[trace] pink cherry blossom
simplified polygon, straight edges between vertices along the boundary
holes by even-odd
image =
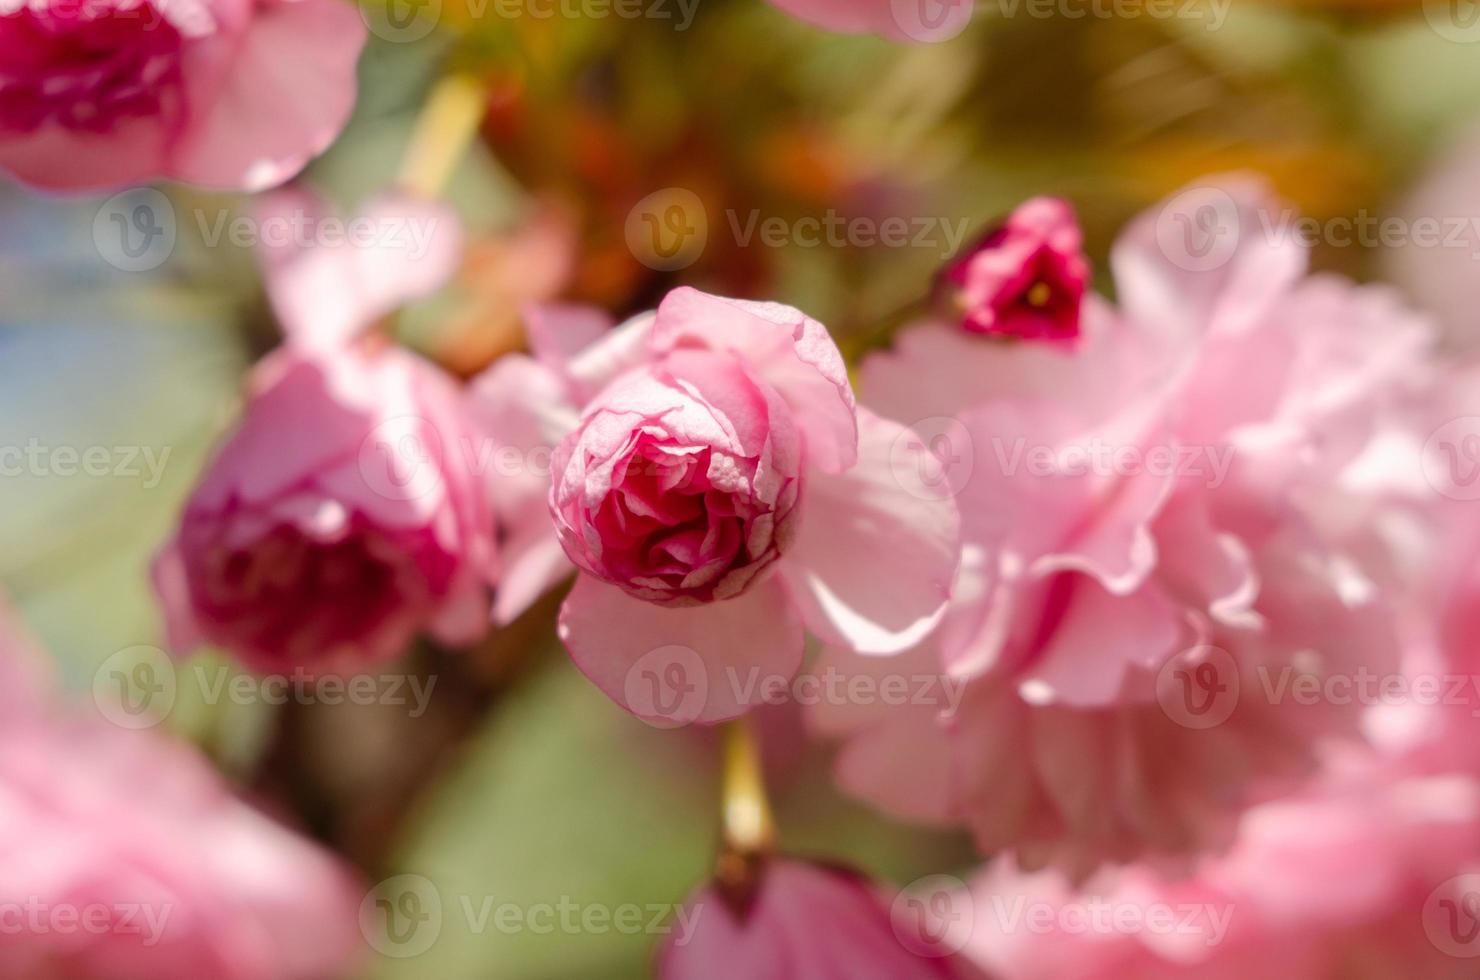
[[[775,860],[765,866],[752,895],[734,895],[719,884],[708,885],[691,896],[658,957],[657,980],[825,980],[942,980],[967,977],[963,967],[948,957],[922,955],[905,943],[910,933],[896,926],[889,900],[877,886],[852,872],[791,860]]]
[[[18,623],[6,622],[0,635],[0,677],[6,678],[6,711],[0,720],[0,841],[0,905],[6,916],[0,935],[0,975],[41,980],[134,980],[212,976],[236,980],[312,980],[344,974],[358,959],[357,913],[362,893],[350,871],[323,850],[277,825],[233,795],[198,753],[155,732],[117,729],[96,718],[72,718],[52,702],[56,694],[38,671],[31,642],[18,636]],[[28,711],[23,719],[9,709],[23,692]]]
[[[770,0],[775,6],[805,21],[830,30],[852,34],[871,33],[899,41],[933,42],[946,40],[961,33],[971,20],[973,0]]]
[[[1056,198],[1034,198],[1015,209],[1002,226],[990,232],[968,254],[948,266],[943,279],[948,301],[960,312],[963,327],[968,331],[995,336],[1034,340],[1072,340],[1079,335],[1080,309],[1090,276],[1088,261],[1082,252],[1082,235],[1070,205]]]
[[[786,306],[723,299],[685,288],[670,293],[656,312],[603,334],[601,320],[568,312],[535,316],[533,358],[505,359],[474,385],[474,414],[498,444],[525,453],[558,436],[544,526],[531,514],[534,477],[495,493],[510,521],[516,563],[507,618],[571,567],[552,555],[552,536],[581,573],[561,613],[560,632],[578,666],[611,698],[644,718],[711,723],[737,716],[762,699],[753,675],[788,680],[800,666],[805,630],[850,648],[884,655],[908,647],[930,629],[942,611],[958,551],[955,506],[928,493],[912,460],[929,456],[912,432],[856,409],[841,355],[821,324]],[[682,712],[670,714],[636,696],[634,679],[651,670],[670,676],[673,669],[701,673],[703,689]]]
[[[283,829],[232,796],[196,754],[151,732],[130,732],[101,726],[61,724],[7,732],[0,749],[0,852],[7,872],[0,884],[0,903],[28,925],[0,932],[0,969],[6,976],[87,980],[141,980],[152,977],[221,977],[233,980],[317,980],[348,968],[356,957],[358,892],[352,876],[326,853]],[[101,933],[65,926],[67,913],[103,922]]]
[[[1254,975],[1275,980],[1405,980],[1412,977],[1459,980],[1474,974],[1476,901],[1480,894],[1480,785],[1468,774],[1344,774],[1294,796],[1260,804],[1242,816],[1233,846],[1226,854],[1206,856],[1184,877],[1143,864],[1105,870],[1077,887],[1060,871],[1023,872],[1009,856],[994,861],[974,880],[974,924],[965,954],[1006,980],[1161,980],[1237,980]]]
[[[986,343],[951,324],[921,324],[861,371],[868,404],[929,436],[962,514],[965,548],[951,607],[934,634],[899,663],[944,673],[967,685],[958,710],[924,704],[885,714],[859,705],[825,706],[814,715],[820,729],[847,736],[837,772],[844,787],[903,817],[969,827],[987,854],[1011,847],[1028,867],[1056,859],[1079,871],[1149,853],[1183,853],[1225,841],[1253,788],[1289,784],[1310,769],[1323,739],[1361,737],[1362,706],[1329,698],[1302,701],[1287,694],[1293,680],[1396,670],[1403,654],[1394,601],[1323,514],[1343,472],[1377,436],[1384,409],[1425,366],[1429,327],[1386,290],[1304,275],[1305,253],[1286,237],[1267,235],[1260,210],[1281,211],[1255,184],[1234,180],[1191,188],[1133,224],[1112,253],[1120,309],[1091,296],[1084,305],[1084,334],[1078,346]],[[1217,200],[1215,241],[1237,243],[1221,260],[1198,267],[1166,233],[1181,212],[1207,203]],[[831,649],[823,667],[873,672],[901,669]]]
[[[356,95],[355,65],[365,37],[365,26],[352,4],[329,0],[25,0],[0,6],[0,167],[28,184],[50,190],[90,190],[117,187],[163,178],[220,188],[258,190],[284,182],[329,145],[347,120]]]
[[[258,670],[352,668],[394,657],[422,629],[453,645],[473,642],[487,630],[488,590],[495,573],[492,521],[477,477],[461,391],[438,368],[408,352],[354,337],[385,310],[436,285],[450,274],[456,248],[431,245],[419,264],[386,243],[366,249],[345,243],[269,255],[269,289],[290,341],[253,369],[243,418],[219,449],[186,505],[177,534],[156,563],[155,583],[167,614],[171,644],[181,652],[204,642],[219,644]],[[425,212],[425,206],[401,202],[401,218]],[[303,203],[296,195],[284,195],[277,204],[290,210]],[[372,205],[371,214],[398,210],[392,201]]]

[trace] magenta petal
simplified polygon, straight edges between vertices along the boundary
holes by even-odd
[[[917,955],[906,946],[907,927],[893,921],[890,896],[871,881],[846,870],[780,859],[768,863],[759,875],[758,892],[744,910],[711,885],[692,895],[658,957],[658,980],[945,980],[962,975],[951,958]]]
[[[578,668],[606,694],[627,710],[657,725],[713,724],[740,716],[760,704],[769,686],[790,680],[801,666],[804,646],[804,629],[783,588],[775,579],[757,584],[740,598],[676,608],[651,604],[583,574],[566,600],[560,615],[559,632]]]

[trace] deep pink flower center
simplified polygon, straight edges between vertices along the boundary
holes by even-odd
[[[319,542],[288,526],[282,526],[243,548],[211,548],[198,558],[191,577],[198,585],[197,602],[234,637],[305,662],[336,649],[360,643],[385,626],[386,618],[404,609],[426,607],[452,574],[448,558],[432,549],[415,547],[417,542],[363,525],[337,542]]]
[[[1018,279],[989,302],[995,313],[994,324],[1010,323],[1015,325],[1014,333],[1025,338],[1048,338],[1060,336],[1073,336],[1077,331],[1077,318],[1083,288],[1067,275],[1063,261],[1046,246],[1037,251]]]
[[[674,447],[642,435],[614,476],[613,488],[590,519],[602,542],[604,566],[618,579],[643,589],[706,597],[721,578],[734,569],[773,557],[770,534],[760,536],[765,545],[752,555],[754,521],[770,510],[758,500],[717,489],[708,477],[713,455],[712,449]]]
[[[178,108],[182,36],[150,0],[44,0],[0,17],[0,131],[28,133],[53,122],[74,131],[107,132],[125,118],[151,116]]]

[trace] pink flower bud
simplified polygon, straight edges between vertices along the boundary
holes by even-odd
[[[945,270],[944,281],[965,330],[988,335],[1023,339],[1070,341],[1079,335],[1081,306],[1090,277],[1089,264],[1082,251],[1082,235],[1070,206],[1060,199],[1041,197],[1029,200],[1014,210],[1003,225],[989,233],[970,253],[954,262]]]

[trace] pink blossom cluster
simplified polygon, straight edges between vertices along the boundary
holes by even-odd
[[[1462,670],[1475,613],[1471,510],[1425,476],[1428,431],[1465,411],[1465,374],[1433,353],[1430,324],[1389,289],[1309,274],[1299,242],[1263,231],[1257,216],[1277,204],[1259,181],[1226,177],[1197,184],[1131,223],[1111,254],[1115,301],[1092,294],[1073,211],[1061,201],[1035,199],[944,272],[937,312],[861,365],[859,397],[827,329],[797,309],[676,289],[653,311],[620,325],[586,307],[545,307],[529,311],[530,354],[507,355],[464,387],[365,331],[376,311],[311,311],[293,280],[364,256],[309,253],[269,260],[266,273],[289,340],[257,369],[243,420],[211,464],[158,573],[177,638],[208,637],[253,663],[351,667],[395,655],[417,631],[467,643],[573,575],[558,629],[577,666],[614,701],[653,724],[717,723],[757,707],[745,673],[788,679],[805,669],[875,680],[904,669],[960,685],[959,704],[826,701],[810,709],[815,732],[840,741],[839,786],[899,819],[966,828],[993,862],[970,891],[1065,904],[1080,893],[1215,894],[1244,913],[1196,968],[1224,969],[1267,940],[1293,944],[1294,976],[1342,976],[1341,937],[1365,923],[1391,930],[1394,962],[1417,962],[1428,894],[1463,869],[1426,846],[1444,833],[1475,834],[1472,764],[1450,745],[1467,736],[1466,711],[1443,698],[1397,706],[1350,696],[1351,678]],[[851,950],[876,942],[916,968],[1045,977],[1039,932],[994,937],[984,924],[943,962],[900,946],[897,902],[845,874],[772,864],[743,902],[721,891],[694,898],[716,911],[687,948],[664,953],[664,977],[696,977],[712,946],[812,977],[807,956],[846,961],[807,940],[828,921],[852,922]],[[1327,836],[1359,820],[1339,854],[1376,850],[1394,870],[1372,876],[1368,905],[1338,914],[1317,888],[1287,897],[1245,862],[1340,860]],[[1073,970],[1183,970],[1195,951],[1115,937],[1077,942]],[[1166,231],[1213,194],[1235,249],[1209,267],[1168,246]],[[425,267],[403,289],[389,266],[372,293],[375,310],[441,281]],[[1260,909],[1297,902],[1308,921]],[[480,448],[516,464],[490,471]],[[806,636],[821,650],[807,666]]]
[[[853,367],[823,324],[796,307],[677,288],[624,324],[584,306],[530,308],[526,346],[465,383],[383,331],[386,316],[446,284],[462,253],[457,219],[442,207],[396,192],[369,201],[363,215],[426,222],[436,233],[415,257],[389,246],[300,242],[263,251],[262,270],[284,341],[250,370],[240,415],[205,466],[152,570],[170,644],[179,655],[212,644],[256,671],[358,672],[400,656],[421,638],[468,649],[569,581],[556,628],[576,667],[617,706],[660,727],[732,722],[806,670],[861,679],[871,691],[901,673],[938,678],[962,695],[947,702],[826,699],[808,709],[810,731],[837,744],[837,785],[893,818],[962,831],[988,863],[937,903],[817,862],[764,855],[741,889],[721,879],[694,892],[698,931],[659,954],[664,980],[717,977],[1217,978],[1261,973],[1298,980],[1470,976],[1480,949],[1480,755],[1476,754],[1479,513],[1480,415],[1474,367],[1436,350],[1434,325],[1394,288],[1310,272],[1306,245],[1267,217],[1284,209],[1260,180],[1231,175],[1197,182],[1129,223],[1114,245],[1099,294],[1072,206],[1054,197],[1028,200],[938,274],[931,311]],[[0,900],[177,910],[147,945],[110,917],[102,938],[34,928],[0,938],[6,975],[318,977],[346,961],[346,877],[334,862],[237,801],[183,748],[59,719],[25,641],[3,639]],[[336,0],[39,0],[0,7],[0,168],[47,190],[88,190],[159,178],[256,191],[282,184],[334,138],[351,106],[363,24]],[[942,4],[928,23],[910,2],[774,0],[805,20],[841,31],[923,41],[965,26],[970,4]],[[263,216],[329,214],[307,191],[283,188],[257,199]],[[1175,925],[1186,909],[1207,916],[1189,931]]]

